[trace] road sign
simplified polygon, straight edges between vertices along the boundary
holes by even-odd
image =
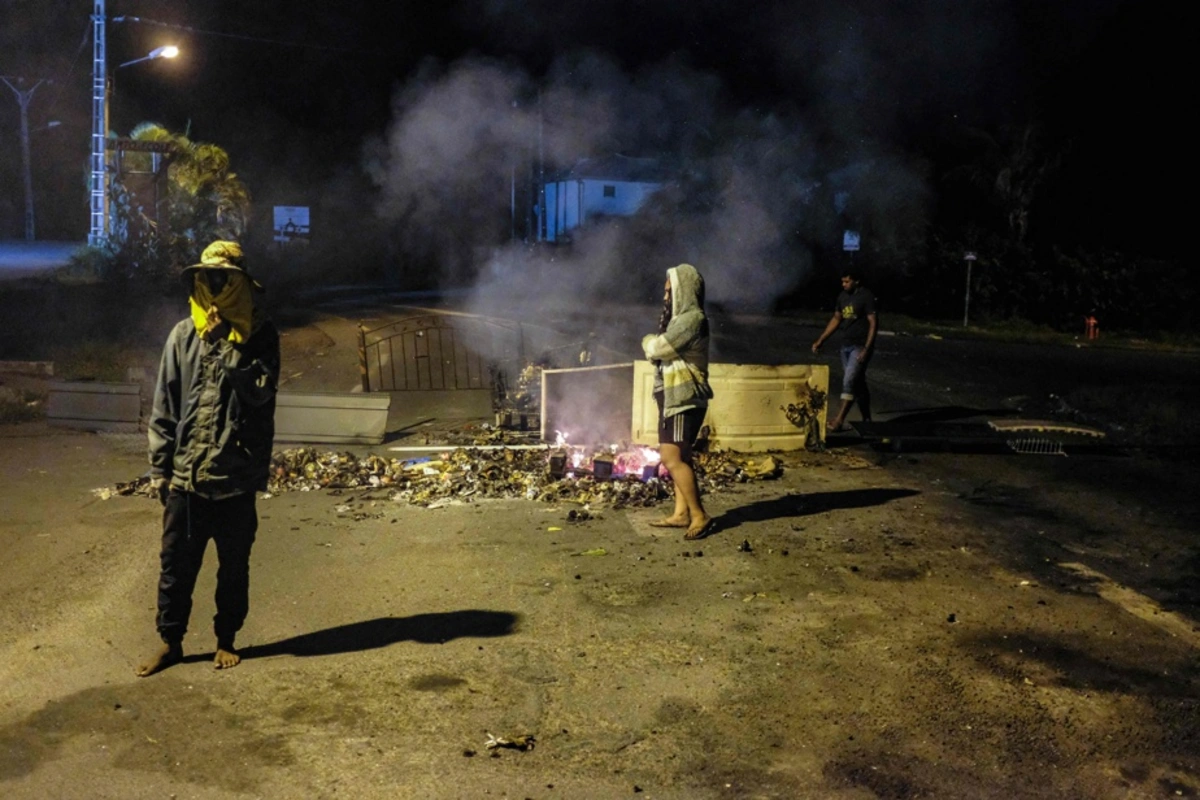
[[[310,234],[310,207],[290,206],[275,206],[273,218],[274,240],[278,242],[301,241],[308,241]]]

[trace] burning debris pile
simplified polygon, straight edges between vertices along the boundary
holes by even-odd
[[[669,480],[653,449],[612,447],[587,454],[587,448],[573,446],[507,447],[453,447],[435,456],[401,459],[372,455],[359,456],[307,447],[277,451],[273,456],[268,491],[273,494],[295,491],[383,490],[392,501],[427,507],[482,498],[522,499],[554,503],[570,503],[615,509],[653,506],[671,495],[664,483]],[[703,491],[720,491],[738,483],[777,477],[783,469],[772,456],[745,460],[728,453],[703,453],[696,456],[696,473]],[[96,491],[99,496],[126,495],[153,496],[147,476]]]

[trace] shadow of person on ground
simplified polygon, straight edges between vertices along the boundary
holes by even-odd
[[[804,516],[828,511],[873,506],[920,494],[919,490],[907,489],[870,488],[833,492],[822,492],[807,494],[797,493],[774,499],[761,501],[729,510],[717,519],[714,533],[731,530],[745,523]]]
[[[296,636],[273,643],[251,646],[238,651],[244,660],[279,655],[307,657],[360,651],[379,648],[403,641],[412,641],[424,644],[440,644],[463,637],[486,638],[511,635],[519,620],[519,615],[508,612],[470,609],[450,612],[420,614],[404,617],[385,617],[337,626]]]

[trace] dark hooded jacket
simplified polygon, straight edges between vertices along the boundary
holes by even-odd
[[[198,333],[191,317],[176,324],[164,346],[149,425],[150,476],[167,478],[174,489],[193,492],[214,500],[266,488],[273,443],[275,402],[280,363],[280,344],[277,330],[269,320],[262,319],[246,342],[237,345],[225,339],[207,343]]]
[[[645,357],[658,367],[655,390],[664,393],[663,413],[666,418],[690,409],[705,408],[713,394],[708,381],[709,355],[709,325],[704,310],[704,283],[700,273],[690,264],[681,264],[666,271],[671,285],[672,314],[664,333],[647,335],[642,341]]]

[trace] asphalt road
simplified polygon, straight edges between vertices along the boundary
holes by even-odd
[[[1200,446],[1200,425],[1191,422],[1188,409],[1200,379],[1200,351],[1116,346],[1102,338],[1095,342],[1078,341],[1074,346],[1018,343],[953,336],[936,337],[899,335],[888,329],[886,314],[868,372],[876,420],[982,421],[1001,416],[1072,421],[1102,427],[1113,441],[1164,446]],[[760,364],[826,363],[831,367],[831,404],[836,403],[841,371],[834,341],[830,341],[816,357],[809,349],[828,319],[821,315],[771,316],[710,312],[713,362]],[[640,340],[655,324],[659,311],[653,306],[534,307],[499,303],[486,307],[489,314],[560,332],[559,341],[582,343],[590,334],[608,362],[641,358]],[[381,316],[409,314],[416,307],[407,300],[380,303],[378,299],[341,297],[334,310],[350,319],[365,313]],[[461,298],[452,297],[420,307],[468,309]],[[848,419],[859,419],[854,410]]]
[[[705,500],[722,521],[715,535],[696,545],[648,525],[662,509],[605,509],[582,525],[568,521],[573,504],[518,500],[463,502],[432,510],[395,502],[383,492],[296,492],[261,500],[243,664],[227,673],[211,669],[212,553],[198,587],[186,662],[146,680],[131,670],[152,642],[159,512],[152,500],[92,494],[144,470],[141,437],[101,437],[27,423],[0,427],[0,728],[0,793],[7,798],[493,797],[582,798],[1155,798],[1200,795],[1200,543],[1200,469],[1152,451],[1049,457],[949,450],[894,451],[848,437],[828,452],[783,454],[783,477],[711,493]],[[880,417],[933,413],[965,420],[969,412],[1011,410],[1018,395],[1077,393],[1088,380],[1119,388],[1127,380],[1187,382],[1196,373],[1194,356],[883,337],[873,368]],[[806,361],[819,321],[716,318],[715,349],[723,361]],[[312,367],[354,349],[330,335],[348,324],[311,333]],[[627,309],[598,316],[628,342],[653,309]],[[488,736],[536,735],[533,750],[487,749]],[[327,368],[339,391],[352,370]]]

